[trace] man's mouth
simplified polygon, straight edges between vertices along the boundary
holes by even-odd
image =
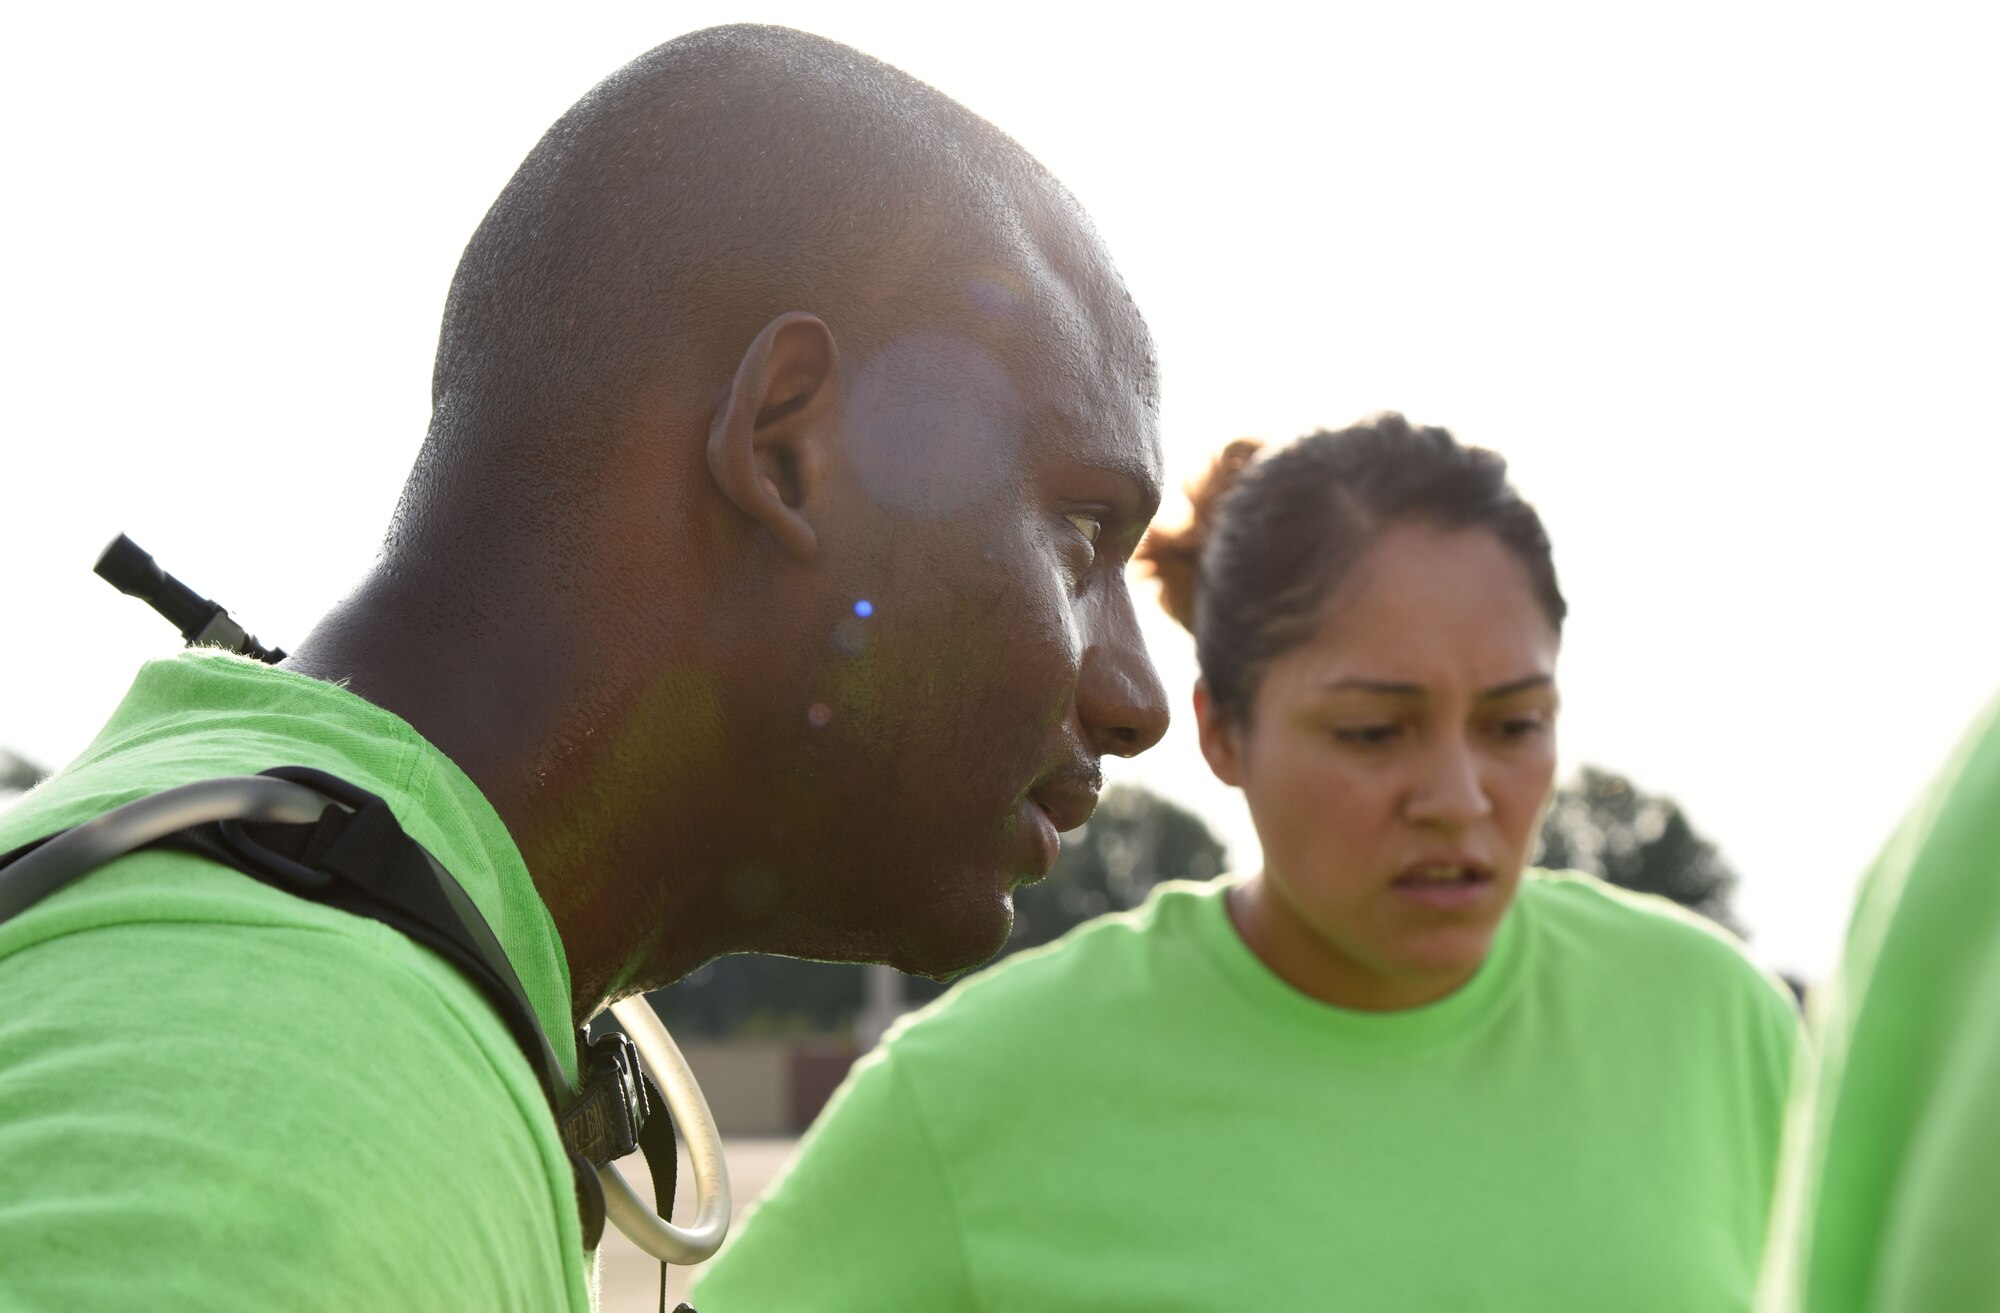
[[[1089,820],[1097,805],[1098,789],[1094,782],[1074,776],[1065,776],[1042,783],[1030,791],[1029,801],[1039,808],[1058,832],[1066,832],[1079,828]]]
[[[1027,880],[1031,883],[1046,877],[1060,854],[1061,842],[1058,826],[1046,808],[1036,798],[1031,797],[1022,803],[1021,815],[1028,831],[1032,874]]]
[[[1099,792],[1095,772],[1069,771],[1042,781],[1033,787],[1022,803],[1021,814],[1030,831],[1036,880],[1046,876],[1059,855],[1061,846],[1060,834],[1080,828],[1094,812]]]

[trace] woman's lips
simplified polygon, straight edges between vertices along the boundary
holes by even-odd
[[[1476,906],[1492,895],[1496,883],[1490,870],[1480,863],[1443,861],[1420,863],[1406,869],[1389,887],[1397,897],[1415,905],[1439,911],[1459,911]]]

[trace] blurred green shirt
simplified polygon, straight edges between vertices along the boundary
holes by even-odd
[[[492,1007],[452,966],[387,926],[301,900],[194,856],[147,852],[104,867],[0,927],[0,1310],[370,1311],[588,1310],[593,1268],[582,1246],[571,1169],[533,1072]],[[501,821],[468,778],[399,719],[330,684],[208,651],[149,664],[90,749],[0,817],[0,853],[175,784],[293,764],[321,767],[387,799],[408,833],[444,862],[492,925],[567,1071],[575,1076],[567,965],[553,923]]]
[[[1108,917],[968,982],[896,1030],[850,1077],[781,1179],[695,1289],[701,1313],[854,1310],[881,1313],[1349,1309],[1378,1313],[1726,1313],[1751,1307],[1798,1028],[1790,995],[1749,964],[1730,940],[1658,900],[1622,894],[1586,877],[1529,875],[1479,975],[1447,1000],[1408,1012],[1364,1013],[1328,1007],[1289,988],[1251,953],[1228,921],[1222,884],[1165,886],[1138,912]]]
[[[1837,978],[1815,996],[1823,1055],[1817,1086],[1801,1085],[1785,1204],[1776,1227],[1765,1307],[1775,1313],[1980,1313],[2000,1308],[2000,701],[1985,712],[1883,852],[1864,883]]]

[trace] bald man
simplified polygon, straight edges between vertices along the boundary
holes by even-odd
[[[1102,756],[1140,753],[1164,733],[1165,702],[1138,635],[1123,568],[1158,502],[1157,390],[1150,337],[1075,200],[1011,140],[932,89],[848,47],[777,28],[726,28],[689,35],[648,53],[592,90],[536,146],[469,243],[444,311],[430,428],[374,570],[279,670],[207,652],[150,665],[90,750],[0,820],[0,852],[182,781],[303,763],[385,796],[406,831],[442,860],[490,922],[568,1076],[575,1078],[574,1024],[725,952],[764,951],[950,973],[990,957],[1011,927],[1010,890],[1041,875],[1094,805]],[[0,1308],[586,1309],[593,1284],[564,1148],[526,1060],[482,996],[441,960],[383,925],[307,902],[187,854],[123,858],[0,927]]]

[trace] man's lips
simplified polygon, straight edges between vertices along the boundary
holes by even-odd
[[[1029,882],[1047,877],[1060,854],[1061,842],[1056,824],[1046,809],[1031,797],[1022,804],[1021,814],[1028,831],[1033,853],[1031,863],[1034,874]]]
[[[1094,812],[1099,797],[1095,771],[1087,773],[1069,772],[1043,781],[1031,789],[1021,808],[1021,814],[1029,830],[1035,851],[1033,861],[1037,879],[1048,875],[1061,851],[1060,834],[1081,827]]]
[[[1084,778],[1074,775],[1065,775],[1041,783],[1030,791],[1030,800],[1040,807],[1058,832],[1066,832],[1079,828],[1089,820],[1097,805],[1099,790],[1095,778]]]

